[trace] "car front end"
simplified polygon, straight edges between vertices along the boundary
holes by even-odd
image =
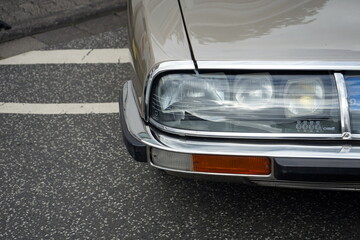
[[[129,0],[129,27],[132,59],[135,72],[134,79],[125,84],[120,101],[120,109],[124,140],[130,153],[136,161],[148,162],[154,167],[185,176],[232,180],[254,185],[323,189],[360,190],[360,50],[357,42],[350,39],[345,49],[340,49],[336,40],[325,41],[325,47],[310,45],[325,39],[321,33],[310,37],[305,35],[318,26],[311,21],[305,22],[306,17],[316,16],[314,22],[318,24],[323,20],[318,15],[323,11],[330,13],[335,10],[327,5],[313,6],[312,1],[266,3],[228,0],[219,5],[217,1],[208,2],[187,0],[157,1]],[[303,29],[299,44],[287,41],[283,44],[273,43],[285,29],[288,37],[294,31],[293,26]],[[303,10],[319,8],[318,13]],[[226,40],[220,32],[226,31]],[[359,37],[359,32],[355,32],[353,37]],[[330,1],[330,5],[336,5],[336,1]],[[260,21],[254,25],[253,19]],[[254,31],[247,31],[252,26]]]

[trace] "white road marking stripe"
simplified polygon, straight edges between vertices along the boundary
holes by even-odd
[[[84,64],[107,63],[128,63],[130,60],[130,54],[127,48],[121,49],[80,49],[58,50],[36,51],[32,51],[12,57],[0,60],[0,65],[4,65],[43,64]]]
[[[5,113],[10,114],[41,114],[45,115],[52,114],[100,114],[119,113],[119,105],[117,102],[103,103],[80,103],[58,104],[43,104],[21,103],[0,103],[0,115]]]

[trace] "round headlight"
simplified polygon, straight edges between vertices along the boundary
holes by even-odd
[[[295,117],[299,116],[319,114],[323,109],[325,94],[324,88],[321,79],[316,79],[310,78],[308,79],[301,79],[289,80],[286,85],[285,90],[284,102],[287,107],[285,112],[288,117]]]
[[[270,74],[263,73],[265,74],[249,74],[237,75],[235,78],[235,99],[239,105],[249,109],[258,109],[265,108],[269,107],[269,103],[272,101],[273,95],[273,87],[272,78]]]
[[[227,84],[226,74],[200,75],[199,76],[186,74],[166,75],[160,79],[156,96],[158,100],[161,110],[165,112],[173,112],[187,110],[186,111],[207,108],[207,103],[215,104],[213,103],[221,104],[226,98],[225,94],[228,92],[228,82]]]

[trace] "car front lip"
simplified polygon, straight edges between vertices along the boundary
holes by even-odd
[[[258,185],[300,188],[351,190],[360,190],[360,181],[350,179],[346,174],[346,169],[359,169],[360,176],[360,147],[341,143],[329,145],[321,144],[315,145],[310,141],[292,144],[293,143],[282,144],[270,141],[256,143],[231,140],[225,142],[214,139],[206,140],[202,138],[184,139],[152,130],[149,125],[145,124],[138,111],[133,87],[130,80],[124,86],[120,102],[120,112],[122,120],[122,128],[126,130],[132,136],[132,142],[137,141],[141,147],[142,151],[147,151],[140,156],[146,156],[152,166],[163,170],[176,172],[179,174],[187,175],[192,174],[207,175],[211,178],[222,177],[237,178],[242,182],[252,183]],[[243,156],[264,156],[272,158],[272,171],[271,175],[261,176],[233,174],[204,173],[165,168],[156,165],[151,161],[150,152],[150,148],[157,148],[166,151],[181,153],[196,154],[230,155]],[[315,168],[325,170],[326,176],[326,165],[331,164],[331,170],[338,169],[342,170],[337,176],[338,181],[328,181],[321,179],[313,178],[314,174],[310,176],[311,181],[306,181],[307,178],[301,179],[292,178],[291,174],[280,178],[274,173],[275,168],[281,169],[274,163],[278,164],[281,159],[287,159],[291,161],[284,164],[282,169],[287,173],[289,163],[293,171],[299,167],[305,168],[313,173]],[[300,158],[309,160],[313,158],[312,165],[306,166],[291,166],[293,161]],[[346,166],[347,163],[356,164],[351,167]],[[343,174],[346,181],[340,180]],[[135,159],[139,161],[145,161],[145,159]]]

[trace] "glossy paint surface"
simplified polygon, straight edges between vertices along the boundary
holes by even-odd
[[[232,61],[360,61],[360,2],[356,0],[339,1],[335,0],[300,0],[296,1],[282,0],[225,0],[221,1],[215,0],[181,0],[191,44],[197,61],[215,61],[219,60]]]
[[[180,10],[179,5],[177,0],[128,0],[130,51],[132,55],[133,65],[137,75],[133,82],[135,91],[138,97],[138,104],[143,114],[144,104],[144,94],[146,79],[152,69],[160,63],[165,62],[179,60],[191,60],[191,57],[188,43],[185,32]]]

